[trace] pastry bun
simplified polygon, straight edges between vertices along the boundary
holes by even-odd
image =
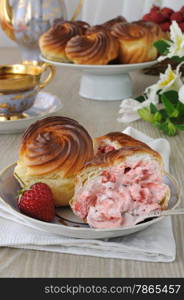
[[[49,29],[49,30],[40,36],[39,42],[40,50],[44,57],[50,60],[62,62],[67,62],[69,61],[66,55],[65,50],[67,42],[73,37],[77,35],[80,35],[84,33],[84,24],[78,23],[76,22],[65,21],[61,22],[58,22]]]
[[[117,40],[111,35],[109,30],[107,30],[102,26],[99,25],[92,27],[87,30],[85,35],[73,37],[67,44],[66,49],[66,54],[70,61],[76,64],[99,65],[104,65],[117,58],[119,54],[119,44]]]
[[[93,147],[92,140],[87,131],[77,121],[64,117],[57,116],[55,117],[49,117],[36,122],[29,127],[24,133],[20,147],[19,154],[19,158],[14,172],[15,176],[19,181],[21,185],[30,186],[37,182],[42,182],[49,185],[53,193],[56,207],[57,206],[67,205],[73,194],[74,184],[74,179],[77,173],[84,165],[88,161],[92,159],[93,155]]]
[[[111,30],[111,34],[118,39],[120,46],[120,54],[119,59],[121,63],[126,64],[140,63],[155,60],[158,55],[157,49],[153,45],[155,41],[160,40],[166,38],[166,34],[161,30],[160,26],[156,24],[151,22],[141,21],[129,23],[119,23],[112,26]]]
[[[110,20],[102,24],[103,26],[109,29],[111,29],[113,25],[120,23],[127,23],[127,20],[122,16],[117,16],[117,17]]]

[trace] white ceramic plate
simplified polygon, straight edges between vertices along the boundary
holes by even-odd
[[[46,231],[52,234],[57,234],[65,236],[70,237],[85,239],[97,239],[110,238],[128,235],[144,229],[151,225],[160,221],[164,217],[158,217],[134,226],[130,227],[122,227],[114,229],[92,229],[87,225],[81,222],[81,220],[76,217],[69,208],[63,208],[57,209],[56,214],[55,220],[51,223],[40,221],[27,216],[21,213],[18,208],[16,199],[18,190],[20,189],[19,183],[17,181],[13,176],[15,164],[10,166],[4,170],[0,174],[0,199],[1,197],[5,208],[15,217],[19,219],[23,224],[26,223],[35,228]],[[165,183],[170,187],[171,192],[171,196],[169,202],[169,208],[175,209],[178,206],[180,198],[178,186],[176,182],[170,175],[166,175],[164,178]]]
[[[61,68],[70,68],[71,70],[82,71],[82,78],[81,78],[79,94],[83,97],[88,99],[101,100],[106,100],[104,101],[112,100],[122,100],[133,96],[133,87],[132,80],[129,74],[129,72],[143,69],[155,64],[158,61],[152,61],[143,63],[131,64],[120,64],[98,65],[85,65],[69,63],[56,62],[45,58],[41,55],[41,60]]]
[[[25,111],[27,117],[23,119],[17,120],[11,120],[1,121],[0,124],[0,134],[6,134],[19,133],[25,130],[29,125],[37,120],[56,113],[57,112],[62,109],[63,105],[60,99],[54,95],[44,92],[39,92],[37,96],[34,104],[29,110]]]
[[[158,61],[151,61],[142,63],[130,64],[118,64],[98,65],[86,65],[82,64],[66,63],[49,60],[46,58],[42,56],[41,55],[41,60],[54,65],[60,67],[68,68],[76,70],[92,71],[96,73],[96,72],[105,74],[109,73],[113,74],[121,73],[125,73],[149,67],[155,64]]]

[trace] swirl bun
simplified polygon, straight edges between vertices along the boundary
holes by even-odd
[[[39,40],[39,44],[41,51],[44,56],[45,57],[51,60],[65,62],[69,61],[68,60],[68,59],[65,52],[65,48],[68,41],[74,36],[83,34],[84,30],[84,25],[79,25],[79,24],[75,22],[66,21],[64,22],[59,22],[54,25],[46,32],[41,36]]]
[[[119,54],[119,45],[116,39],[111,35],[109,31],[102,26],[98,25],[88,29],[85,35],[73,37],[67,44],[66,49],[66,54],[69,59],[73,62],[77,64],[102,65],[107,64],[111,61],[117,58]]]
[[[19,158],[15,171],[15,176],[27,185],[29,186],[35,182],[41,181],[49,185],[53,192],[56,203],[56,205],[66,205],[72,196],[74,184],[73,182],[76,174],[84,165],[88,161],[93,157],[93,147],[92,140],[88,133],[77,121],[68,118],[56,116],[58,117],[49,117],[32,124],[26,131],[23,136],[21,146],[20,145]]]
[[[117,17],[110,20],[102,24],[103,26],[109,29],[111,29],[113,25],[120,23],[125,23],[128,21],[122,16],[117,16]]]
[[[165,33],[161,30],[160,26],[151,22],[139,21],[131,23],[119,23],[111,27],[111,34],[119,40],[120,46],[120,62],[125,64],[140,63],[154,60],[159,55],[156,49],[153,45],[154,42],[161,39],[166,38]]]
[[[73,22],[78,25],[81,29],[82,30],[82,34],[85,34],[86,32],[90,27],[90,25],[86,22],[79,20]]]

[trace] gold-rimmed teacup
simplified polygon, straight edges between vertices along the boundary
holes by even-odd
[[[37,93],[47,85],[51,81],[55,74],[55,69],[52,65],[45,63],[31,63],[24,64],[0,65],[0,117],[4,117],[10,120],[9,116],[16,115],[16,116],[20,114],[20,117],[22,117],[22,113],[30,108],[34,103]],[[43,80],[41,78],[43,74],[47,72],[49,70],[47,77]]]

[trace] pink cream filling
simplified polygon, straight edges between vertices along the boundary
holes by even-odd
[[[161,210],[160,202],[164,197],[168,188],[166,184],[163,183],[163,180],[157,165],[153,162],[147,161],[139,161],[135,162],[131,162],[117,166],[114,166],[104,171],[98,176],[87,181],[83,186],[76,189],[75,196],[76,200],[73,206],[73,210],[80,218],[85,219],[90,226],[94,228],[114,228],[122,226],[128,226],[134,224],[133,218],[127,221],[124,213],[128,212],[133,216],[142,216],[156,210]]]

